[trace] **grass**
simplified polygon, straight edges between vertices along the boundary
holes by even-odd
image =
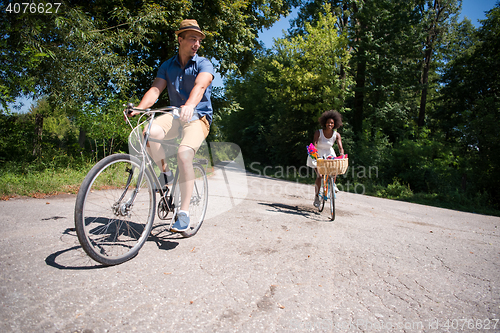
[[[365,184],[361,182],[356,182],[350,183],[349,187],[339,185],[340,190],[347,190],[352,193],[360,193],[362,188],[363,194],[377,197],[403,201],[442,208],[485,215],[500,216],[500,210],[488,205],[489,199],[487,195],[480,193],[464,193],[458,190],[451,191],[448,193],[415,193],[406,185],[400,183],[397,179],[391,184],[384,186],[374,184],[369,181]],[[315,180],[314,174],[310,173],[307,177],[284,173],[281,169],[267,169],[266,173],[262,168],[258,169],[252,168],[254,172],[274,178],[313,185]],[[338,184],[342,185],[346,180],[341,176]]]
[[[87,166],[76,169],[70,168],[47,169],[42,171],[30,171],[22,173],[14,171],[4,170],[0,170],[0,198],[5,200],[11,197],[21,196],[25,196],[37,198],[44,197],[48,195],[62,194],[63,193],[76,194],[85,176],[92,166],[89,163]]]
[[[378,185],[368,184],[366,194],[368,195],[415,203],[430,206],[486,215],[500,216],[500,211],[489,204],[489,198],[487,194],[481,193],[467,193],[457,189],[451,190],[445,193],[415,193],[406,185],[402,184],[396,179],[392,184],[389,184],[385,187]]]
[[[40,198],[50,195],[63,194],[76,194],[84,178],[93,165],[93,162],[86,162],[79,165],[64,168],[58,167],[50,167],[41,171],[11,168],[0,169],[0,199],[5,200],[12,197],[21,196]],[[500,216],[500,210],[488,205],[488,199],[486,195],[478,193],[472,195],[456,191],[442,194],[430,193],[414,193],[406,186],[395,182],[386,187],[370,184],[352,184],[349,192],[353,192],[357,185],[362,185],[366,195],[392,199],[461,211],[496,216]],[[290,176],[284,177],[283,172],[276,174],[268,172],[265,176],[313,185],[314,177],[296,177]]]
[[[81,184],[89,171],[96,163],[92,161],[78,163],[72,163],[71,167],[50,166],[43,170],[36,170],[36,167],[25,166],[21,166],[13,164],[4,165],[0,170],[0,200],[7,200],[10,198],[22,196],[37,198],[41,198],[52,195],[63,194],[77,194]],[[122,173],[118,172],[118,165],[115,164],[102,173],[95,184],[96,188],[107,188],[125,184],[126,178]],[[214,170],[207,170],[208,176]]]
[[[474,198],[469,199],[464,196],[460,196],[457,198],[450,198],[450,194],[435,194],[417,193],[410,196],[398,199],[400,200],[431,206],[479,214],[485,215],[500,216],[500,210],[496,209],[484,204],[479,195]],[[457,197],[452,195],[451,195],[451,197]]]

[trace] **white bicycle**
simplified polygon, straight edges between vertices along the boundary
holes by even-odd
[[[75,208],[75,224],[77,236],[84,251],[94,260],[104,265],[114,265],[122,263],[136,256],[148,238],[157,212],[160,219],[167,220],[170,212],[172,217],[167,229],[170,230],[175,219],[175,215],[180,205],[179,168],[176,169],[173,185],[162,187],[154,171],[154,163],[146,150],[146,142],[150,141],[159,142],[167,148],[174,146],[172,143],[154,140],[149,137],[152,123],[156,114],[169,112],[178,117],[179,108],[171,107],[142,110],[129,105],[123,114],[136,110],[141,114],[135,127],[127,120],[132,129],[128,142],[136,154],[113,154],[102,159],[89,171],[78,192]],[[204,220],[208,202],[208,183],[204,165],[208,167],[208,159],[194,159],[193,164],[195,175],[193,193],[191,197],[189,212],[191,221],[188,230],[181,233],[185,238],[196,235]],[[159,193],[159,202],[156,206],[156,193]],[[143,137],[143,128],[147,129]]]

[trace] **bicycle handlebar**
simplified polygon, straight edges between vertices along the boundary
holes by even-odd
[[[125,105],[125,109],[123,111],[126,121],[133,129],[134,127],[130,121],[130,114],[133,112],[141,113],[140,118],[145,115],[149,117],[154,117],[155,113],[171,113],[175,119],[180,118],[180,114],[181,108],[174,106],[168,106],[155,109],[147,108],[149,109],[140,109],[135,107],[132,103],[129,103]],[[192,121],[198,117],[198,114],[196,110],[194,110],[192,117],[188,122]]]
[[[147,109],[141,109],[137,108],[132,104],[134,103],[128,103],[127,105],[123,105],[126,106],[127,115],[134,111],[137,112],[142,113],[146,113],[167,112],[172,112],[175,116],[179,116],[180,107],[170,106],[154,109],[149,108]]]

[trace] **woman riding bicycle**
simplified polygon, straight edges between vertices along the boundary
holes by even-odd
[[[319,157],[323,158],[334,157],[336,156],[335,151],[333,148],[334,143],[337,142],[340,154],[343,155],[344,153],[340,134],[336,130],[342,126],[342,117],[340,113],[334,110],[330,110],[323,113],[318,120],[322,128],[318,130],[314,133],[313,143],[318,151]],[[307,166],[315,169],[317,176],[315,183],[315,197],[313,205],[317,208],[319,205],[319,200],[318,196],[321,185],[322,177],[318,172],[315,159],[314,161],[309,155],[307,161]],[[338,192],[338,190],[335,185],[335,191]]]

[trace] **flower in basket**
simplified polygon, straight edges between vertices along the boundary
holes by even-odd
[[[319,158],[319,155],[317,150],[315,146],[311,143],[307,148],[308,153],[311,157],[311,158],[315,159],[315,160]]]

